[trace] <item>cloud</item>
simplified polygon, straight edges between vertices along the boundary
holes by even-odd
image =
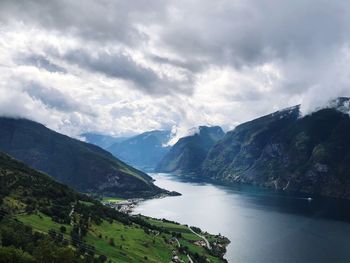
[[[59,90],[47,86],[45,87],[38,83],[32,83],[27,86],[24,83],[23,87],[23,91],[29,95],[29,96],[35,100],[39,100],[42,103],[49,108],[52,108],[64,112],[79,112],[94,116],[92,109],[77,101],[73,98],[68,95],[63,93]]]
[[[84,131],[96,131],[115,135],[132,134],[152,129],[175,129],[180,132],[199,125],[220,125],[229,130],[242,122],[282,108],[302,103],[302,109],[305,114],[326,103],[329,99],[339,96],[350,96],[350,81],[348,71],[350,63],[350,4],[345,1],[312,0],[308,1],[248,0],[222,0],[214,1],[186,0],[169,1],[153,0],[119,1],[105,0],[99,1],[87,0],[83,3],[66,0],[2,0],[0,4],[0,91],[2,96],[0,102],[0,114],[32,118],[62,132],[75,136]]]
[[[133,43],[137,44],[139,40],[145,38],[145,35],[137,29],[135,22],[145,19],[151,19],[161,7],[163,1],[149,1],[141,0],[133,1],[133,3],[127,2],[121,0],[113,1],[106,0],[102,1],[86,0],[83,5],[77,2],[73,2],[69,0],[55,0],[51,1],[39,0],[19,0],[15,1],[9,0],[3,0],[0,4],[0,16],[3,23],[10,23],[16,21],[20,21],[24,23],[54,31],[63,32],[68,35],[75,35],[85,39],[98,42],[102,40],[114,41],[127,43],[129,46]]]
[[[111,78],[116,78],[128,81],[134,84],[136,88],[137,88],[148,93],[157,94],[180,92],[191,93],[190,81],[188,80],[189,76],[183,81],[179,80],[156,71],[148,65],[143,65],[139,63],[129,54],[121,52],[111,52],[104,50],[94,53],[81,49],[79,50],[71,50],[62,56],[68,62],[78,65],[81,68],[87,69],[93,72],[96,72],[104,74]]]
[[[17,59],[18,64],[31,65],[32,65],[38,68],[42,68],[50,72],[68,73],[67,72],[64,68],[63,68],[53,63],[46,58],[46,57],[39,55],[32,54],[26,57],[22,57],[20,53],[18,60]]]
[[[192,57],[200,57],[208,59],[211,63],[220,64],[229,64],[237,66],[265,63],[267,61],[280,58],[287,58],[291,55],[295,56],[302,55],[310,56],[317,54],[320,50],[338,46],[344,39],[349,31],[348,19],[349,5],[343,2],[317,1],[288,1],[268,0],[228,1],[222,0],[213,2],[207,1],[179,1],[173,7],[165,26],[159,28],[157,33],[161,34],[160,41],[176,52]],[[175,14],[175,18],[171,20],[171,14]]]

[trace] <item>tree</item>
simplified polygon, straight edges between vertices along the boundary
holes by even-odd
[[[49,236],[53,239],[55,239],[57,235],[56,230],[52,229],[51,228],[48,232]]]
[[[34,251],[33,254],[36,260],[41,263],[53,263],[51,262],[58,263],[69,263],[82,262],[76,256],[74,252],[71,248],[67,247],[60,247],[56,245],[52,242],[44,239],[39,242],[37,247]]]
[[[18,262],[25,263],[34,263],[35,261],[33,257],[29,254],[20,249],[17,249],[13,247],[0,247],[0,263]]]
[[[66,233],[67,230],[65,226],[61,226],[60,229],[61,234],[62,233]]]
[[[104,255],[100,255],[98,259],[100,263],[101,262],[102,263],[107,261],[107,257]]]

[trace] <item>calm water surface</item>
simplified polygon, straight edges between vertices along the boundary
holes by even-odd
[[[183,196],[149,200],[141,203],[134,212],[158,218],[165,218],[185,224],[197,226],[208,232],[215,234],[220,233],[228,237],[231,241],[225,258],[230,262],[256,263],[275,262],[281,263],[316,262],[350,262],[350,202],[328,199],[322,199],[314,197],[312,201],[307,200],[308,196],[293,195],[245,187],[221,186],[201,182],[187,181],[171,175],[161,174],[151,174],[156,180],[156,185],[166,189],[180,192]]]

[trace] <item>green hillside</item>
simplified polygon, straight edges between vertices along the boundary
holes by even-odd
[[[188,256],[195,262],[225,262],[222,258],[228,240],[222,237],[204,234],[213,246],[210,250],[193,243],[198,240],[198,236],[194,234],[185,226],[163,220],[159,220],[138,216],[130,216],[104,206],[97,201],[77,192],[62,184],[54,181],[51,177],[34,170],[4,154],[0,153],[0,262],[48,262],[53,263],[76,262],[169,262],[175,257],[189,263]]]
[[[32,167],[48,174],[59,181],[68,185],[82,192],[94,192],[119,196],[124,197],[147,197],[156,195],[164,191],[155,186],[152,182],[152,178],[140,171],[135,169],[119,160],[106,151],[92,144],[85,143],[53,131],[38,123],[23,119],[0,118],[0,150],[5,152]]]

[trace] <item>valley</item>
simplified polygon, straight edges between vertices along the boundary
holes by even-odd
[[[0,0],[0,263],[350,263],[350,1],[304,0],[169,0],[99,0],[70,1],[66,0]]]
[[[24,162],[19,162],[0,152],[1,212],[0,238],[5,246],[0,252],[6,256],[12,253],[32,262],[51,257],[63,258],[59,251],[66,251],[69,262],[212,262],[254,262],[262,258],[267,262],[283,260],[288,244],[306,238],[311,242],[303,244],[307,249],[298,256],[289,256],[289,262],[300,261],[327,262],[331,259],[325,255],[317,258],[313,244],[324,247],[325,243],[305,232],[304,223],[315,233],[320,228],[324,238],[338,245],[345,237],[350,221],[350,205],[346,200],[349,193],[349,182],[347,177],[349,152],[348,147],[349,116],[343,111],[349,99],[339,98],[328,108],[321,109],[309,115],[301,117],[299,106],[282,110],[242,124],[225,134],[219,126],[199,126],[194,134],[181,138],[173,146],[160,149],[170,137],[168,132],[154,131],[127,139],[121,139],[96,135],[89,138],[106,147],[112,142],[126,153],[121,160],[99,147],[73,139],[48,129],[42,125],[28,120],[4,118],[0,119],[1,134],[0,149]],[[138,158],[149,155],[151,159],[141,164],[134,158],[133,165],[139,164],[145,170],[153,170],[172,173],[150,175],[123,162],[141,146]],[[19,247],[20,237],[9,239],[7,235],[17,227],[28,234],[28,240]],[[282,217],[294,233],[279,240],[279,232],[273,233],[273,227],[283,230]],[[246,246],[270,251],[268,256],[259,252],[253,253],[241,247]],[[327,252],[341,259],[347,258],[347,251],[339,247],[338,255]],[[336,235],[324,232],[324,227],[338,231],[340,227],[347,230]],[[261,230],[262,225],[255,220],[261,220],[270,233]],[[274,252],[269,237],[273,238],[272,243],[279,249]],[[231,225],[230,220],[237,223],[238,229]],[[32,249],[33,244],[39,247],[41,251]],[[45,244],[51,247],[48,251],[44,249]],[[217,192],[225,198],[217,198]],[[8,249],[12,244],[16,250]],[[335,225],[335,219],[342,222]],[[325,196],[342,199],[329,199]]]

